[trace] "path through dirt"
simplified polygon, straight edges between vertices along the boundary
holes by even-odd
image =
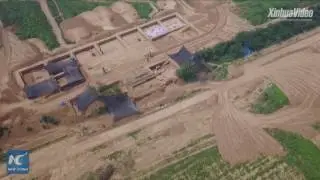
[[[58,42],[59,42],[60,46],[66,46],[66,43],[63,37],[60,29],[58,24],[57,23],[55,19],[52,15],[49,9],[47,2],[47,0],[37,0],[37,1],[40,5],[40,6],[46,17],[48,21],[51,26],[56,37]]]

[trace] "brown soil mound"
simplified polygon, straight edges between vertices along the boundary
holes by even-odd
[[[64,20],[60,25],[61,28],[65,39],[71,42],[77,42],[81,40],[89,37],[94,33],[100,31],[101,31],[101,29],[88,23],[85,19],[80,16],[77,16],[72,18]]]
[[[177,5],[176,1],[168,0],[164,0],[160,1],[157,1],[157,5],[160,9],[169,10],[173,10],[175,9]]]
[[[26,41],[22,41],[18,39],[18,37],[14,34],[5,29],[0,28],[0,65],[1,63],[0,70],[0,92],[8,86],[5,84],[9,82],[9,72],[14,69],[23,64],[26,64],[33,61],[41,59],[42,55],[40,51],[34,46],[33,46]]]
[[[228,79],[238,78],[239,77],[243,75],[244,73],[244,65],[232,64],[228,66]]]
[[[139,18],[139,17],[136,10],[129,4],[125,2],[119,1],[118,1],[114,3],[113,4],[111,7],[112,11],[121,15],[128,23],[132,23],[138,20]]]
[[[240,86],[238,86],[230,90],[228,95],[230,99],[236,107],[242,110],[250,111],[251,107],[251,104],[255,102],[259,97],[265,88],[269,83],[270,82],[265,79],[261,78],[258,78],[254,80],[246,83]]]
[[[6,55],[9,60],[8,64],[12,67],[19,64],[27,62],[31,60],[39,58],[39,56],[41,56],[40,52],[38,51],[25,41],[23,41],[19,40],[17,36],[12,33],[7,31],[3,31],[2,42],[4,46],[5,52]],[[0,63],[3,64],[5,63]]]

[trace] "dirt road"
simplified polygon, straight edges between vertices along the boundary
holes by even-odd
[[[48,21],[51,26],[56,37],[58,42],[59,42],[60,46],[65,46],[66,44],[66,43],[63,37],[60,29],[58,24],[57,23],[55,19],[52,15],[49,9],[47,2],[47,0],[37,0]]]

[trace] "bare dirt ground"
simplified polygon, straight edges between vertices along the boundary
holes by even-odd
[[[152,114],[100,134],[91,133],[87,136],[77,136],[73,134],[68,137],[40,149],[31,154],[31,174],[27,178],[34,176],[43,176],[49,179],[76,179],[86,171],[93,170],[110,161],[117,164],[121,170],[117,175],[120,179],[127,175],[139,175],[141,171],[151,171],[166,164],[167,160],[175,156],[177,151],[198,139],[209,134],[215,138],[209,137],[207,146],[212,145],[216,141],[223,158],[232,164],[253,160],[262,155],[283,155],[284,151],[279,143],[266,133],[262,128],[271,127],[276,127],[300,133],[306,137],[316,139],[318,133],[309,126],[318,120],[319,115],[315,109],[320,107],[318,90],[320,85],[318,69],[320,65],[316,60],[320,56],[316,48],[320,41],[319,28],[313,35],[298,42],[284,44],[281,48],[277,47],[274,51],[263,53],[254,61],[244,64],[243,69],[244,74],[225,82],[209,82],[205,84],[195,84],[182,87],[186,89],[196,86],[210,88],[210,90],[168,107],[160,109]],[[252,114],[237,105],[238,101],[250,97],[265,78],[277,84],[289,97],[290,105],[269,116]],[[210,32],[184,42],[187,47],[194,51],[209,44],[213,44],[222,40],[226,40],[232,36],[227,27],[232,25],[228,11],[228,7],[224,5],[211,9],[209,4],[206,9],[212,12],[203,21],[215,20],[215,24],[210,28]],[[66,97],[52,100],[51,104],[32,104],[33,108],[49,112]],[[128,68],[139,62],[133,61],[122,67]],[[4,165],[0,172],[0,177],[5,176]],[[104,116],[99,120],[108,120]]]
[[[68,41],[77,43],[103,31],[114,30],[122,27],[128,24],[136,22],[138,20],[138,16],[136,11],[131,5],[127,3],[122,1],[118,1],[113,4],[110,8],[100,6],[90,11],[84,12],[74,17],[64,20],[60,25],[62,31],[64,36]]]
[[[262,128],[267,127],[276,127],[301,133],[309,138],[318,135],[308,127],[317,120],[312,110],[314,102],[318,97],[316,89],[320,84],[316,78],[320,76],[316,70],[320,64],[316,63],[313,57],[319,57],[319,54],[304,48],[314,44],[320,40],[319,33],[306,39],[267,55],[245,65],[246,70],[244,75],[236,79],[220,83],[209,84],[213,89],[177,104],[162,110],[142,119],[79,142],[72,138],[52,145],[32,154],[31,157],[33,159],[32,168],[33,173],[39,172],[44,172],[46,168],[54,167],[56,163],[63,167],[69,167],[68,171],[64,171],[60,168],[49,171],[54,172],[52,178],[60,178],[68,172],[78,171],[72,169],[69,163],[76,163],[79,159],[83,160],[90,157],[101,156],[90,153],[90,149],[100,146],[103,153],[110,152],[114,150],[106,150],[112,147],[108,143],[114,139],[116,144],[120,146],[116,151],[122,150],[123,151],[130,149],[129,146],[135,146],[133,140],[122,140],[128,133],[143,129],[142,132],[160,128],[162,123],[177,123],[177,120],[166,121],[169,117],[176,113],[175,117],[180,119],[183,124],[184,128],[180,125],[171,127],[178,127],[182,132],[188,122],[198,122],[200,117],[191,117],[191,114],[199,115],[203,118],[208,118],[210,125],[206,124],[207,131],[201,128],[205,132],[213,132],[220,152],[223,158],[232,164],[252,160],[258,157],[262,154],[267,155],[282,155],[284,151],[279,143],[266,133]],[[285,91],[291,103],[289,107],[281,110],[269,116],[255,115],[244,111],[240,111],[232,102],[229,94],[234,92],[237,88],[258,78],[264,77],[268,77]],[[142,170],[158,160],[147,161],[143,158],[149,159],[148,153],[142,153],[143,157],[136,152],[132,154],[135,163],[136,171]],[[211,105],[205,104],[199,109],[211,111],[206,113],[193,113],[199,111],[196,107],[201,105],[205,101]],[[296,48],[304,49],[291,55],[280,57]],[[53,152],[57,158],[48,162],[44,156],[52,156]],[[167,143],[170,141],[165,141],[169,152],[174,151],[169,144],[175,145],[178,143]],[[265,65],[266,61],[270,61],[270,56],[279,60]],[[152,142],[152,147],[157,147],[154,152],[156,155],[159,147],[156,142]],[[289,58],[292,57],[299,57],[299,55],[305,57],[303,62],[298,58]],[[190,131],[202,123],[190,126]],[[183,112],[192,112],[184,118]],[[67,151],[59,147],[69,147]],[[310,71],[302,71],[307,67]],[[302,77],[306,81],[299,81]],[[290,85],[286,81],[293,81]],[[71,173],[70,178],[76,174]],[[167,151],[161,150],[162,154]],[[138,153],[143,150],[139,148]],[[42,166],[47,163],[47,167]],[[303,96],[308,97],[312,98],[303,98]],[[178,139],[182,141],[183,137]],[[104,147],[101,145],[107,143]],[[160,155],[161,159],[165,158]]]

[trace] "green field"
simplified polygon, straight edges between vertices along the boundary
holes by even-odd
[[[58,6],[62,12],[63,16],[65,19],[73,17],[78,15],[82,13],[83,12],[91,10],[98,6],[104,6],[108,7],[113,3],[117,1],[118,0],[102,0],[98,2],[90,2],[86,0],[54,0],[57,2]],[[55,4],[52,0],[49,0],[48,3],[50,10],[58,23],[62,22],[62,19],[59,15],[57,8]]]
[[[252,111],[255,113],[263,114],[267,114],[272,113],[281,108],[284,106],[289,104],[289,101],[287,97],[283,91],[278,87],[274,84],[271,84],[270,86],[265,89],[258,99],[257,102],[252,105]]]
[[[223,161],[217,149],[218,148],[210,148],[199,153],[195,155],[189,157],[176,163],[158,171],[148,177],[145,177],[146,180],[182,180],[186,179],[195,180],[214,179],[237,180],[241,177],[247,177],[244,179],[252,179],[254,180],[259,178],[270,179],[275,179],[290,180],[294,177],[301,177],[302,175],[297,171],[286,163],[280,158],[274,158],[268,157],[262,158],[251,163],[248,163],[235,166],[230,166],[227,162]]]
[[[315,144],[299,135],[293,133],[277,130],[269,130],[270,134],[282,144],[286,149],[288,153],[286,157],[285,156],[285,161],[291,166],[293,166],[300,170],[304,175],[306,180],[316,180],[320,179],[320,151]]]
[[[132,5],[136,10],[140,18],[144,19],[148,19],[150,18],[149,15],[152,11],[153,10],[150,4],[146,2],[132,2]]]
[[[258,179],[274,180],[278,179],[285,180],[302,179],[313,180],[320,179],[320,150],[311,142],[295,134],[278,130],[268,130],[270,134],[274,136],[286,149],[288,152],[286,156],[282,157],[264,157],[250,163],[240,164],[235,166],[231,166],[222,159],[217,149],[218,148],[210,148],[181,160],[158,171],[143,178],[146,180],[183,180],[187,179],[194,180],[202,180],[206,179],[210,180],[215,179],[219,180],[222,179],[228,180],[249,179],[255,180]]]
[[[237,5],[240,9],[240,15],[244,18],[250,21],[253,25],[257,25],[262,24],[268,21],[268,17],[267,16],[269,12],[269,8],[283,8],[290,9],[300,7],[306,7],[312,5],[316,3],[319,3],[319,0],[233,0]]]
[[[46,44],[49,49],[53,49],[59,46],[55,36],[50,25],[47,20],[38,3],[31,1],[26,1],[10,0],[8,1],[0,1],[0,18],[4,25],[5,26],[12,26],[15,31],[16,35],[21,39],[38,38],[42,40]]]

